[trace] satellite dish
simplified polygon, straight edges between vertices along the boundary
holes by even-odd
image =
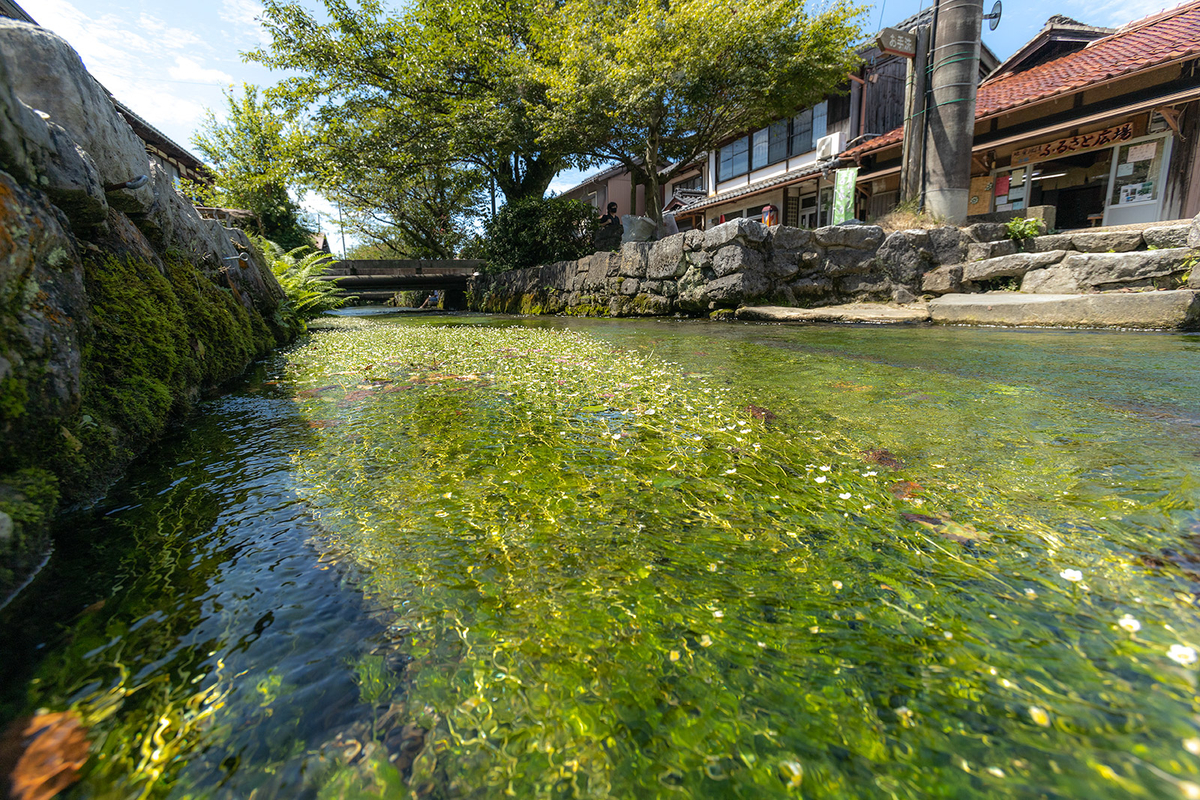
[[[982,18],[989,21],[989,28],[991,31],[995,31],[999,24],[1002,12],[1002,4],[1001,0],[996,0],[992,8],[991,12]]]

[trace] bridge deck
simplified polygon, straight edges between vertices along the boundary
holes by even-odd
[[[450,291],[465,291],[469,278],[485,266],[482,260],[346,260],[335,264],[319,279],[335,282],[342,295],[357,295],[364,299],[386,299],[396,292],[410,290],[436,289]]]

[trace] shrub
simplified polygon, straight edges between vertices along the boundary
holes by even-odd
[[[1038,236],[1043,233],[1041,221],[1033,218],[1021,218],[1015,217],[1005,224],[1007,233],[1010,239],[1018,241]]]
[[[598,227],[596,211],[592,206],[580,201],[557,197],[519,200],[506,204],[486,226],[486,234],[482,249],[490,271],[501,271],[581,258],[593,252],[592,235]]]

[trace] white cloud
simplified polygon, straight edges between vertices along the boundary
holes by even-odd
[[[205,68],[192,59],[182,56],[177,56],[175,65],[167,71],[173,79],[186,82],[222,84],[227,85],[234,83],[234,78],[226,72],[216,69]]]
[[[270,43],[271,37],[258,20],[263,13],[263,6],[256,0],[221,0],[219,15],[220,19],[234,27],[233,33],[238,41],[264,46]]]
[[[146,13],[136,16],[115,13],[86,12],[68,0],[21,0],[25,7],[42,25],[63,37],[76,49],[89,71],[118,99],[186,148],[207,107],[222,113],[221,86],[236,82],[237,77],[211,63],[217,52],[209,42],[219,42],[227,57],[236,46],[225,43],[231,38],[212,12],[213,24],[194,23],[183,29],[158,16]]]
[[[1162,0],[1108,0],[1102,3],[1086,2],[1079,0],[1070,0],[1064,13],[1087,24],[1117,27],[1159,12],[1176,4]]]

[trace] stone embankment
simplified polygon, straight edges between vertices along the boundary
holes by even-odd
[[[1192,271],[1200,246],[1200,221],[1127,230],[1074,232],[1013,241],[1000,223],[892,232],[870,225],[840,225],[810,231],[738,219],[703,232],[689,231],[652,243],[629,243],[619,253],[600,253],[575,261],[479,277],[469,291],[470,308],[484,312],[597,316],[732,315],[740,319],[777,321],[912,322],[1089,327],[1192,328],[1200,324],[1193,292],[1200,289],[1200,272]]]
[[[284,295],[264,258],[243,233],[203,219],[175,189],[171,177],[148,159],[144,146],[116,110],[105,90],[88,74],[76,52],[60,37],[35,26],[0,18],[0,601],[46,552],[46,526],[60,500],[72,503],[91,497],[207,388],[239,374],[251,361],[295,334],[280,314]]]

